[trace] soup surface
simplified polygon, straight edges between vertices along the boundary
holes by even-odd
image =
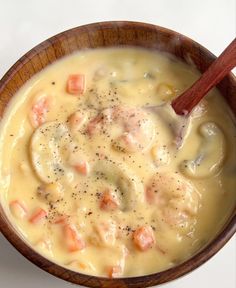
[[[225,102],[217,90],[213,90],[188,116],[176,116],[170,105],[170,101],[190,86],[200,75],[195,69],[166,54],[133,48],[111,48],[76,53],[53,64],[30,80],[13,98],[1,122],[0,145],[0,196],[8,215],[24,239],[37,251],[58,264],[86,274],[114,277],[145,275],[170,268],[190,257],[212,239],[227,220],[235,205],[236,169],[236,131],[233,118]]]

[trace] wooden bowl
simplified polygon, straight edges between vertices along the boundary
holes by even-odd
[[[9,101],[23,84],[35,74],[58,59],[73,52],[81,49],[124,45],[135,46],[139,46],[169,52],[186,62],[197,67],[203,73],[216,57],[206,49],[192,40],[176,32],[160,27],[148,24],[132,22],[105,22],[87,25],[72,29],[57,35],[45,41],[34,48],[22,57],[5,75],[0,82],[0,116],[2,116],[5,108]],[[217,251],[221,249],[232,236],[236,230],[236,215],[235,211],[213,241],[196,254],[190,259],[179,265],[168,270],[150,275],[138,277],[115,279],[110,279],[85,275],[68,270],[56,264],[51,262],[39,254],[23,241],[19,233],[13,226],[7,217],[0,202],[0,230],[3,234],[19,252],[32,262],[44,270],[64,280],[89,287],[110,287],[114,288],[119,287],[146,287],[155,285],[175,279],[193,270],[202,264],[214,255]],[[217,86],[226,99],[234,114],[236,114],[236,79],[231,73]]]

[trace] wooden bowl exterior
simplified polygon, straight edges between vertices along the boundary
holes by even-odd
[[[88,48],[94,48],[114,46],[138,46],[150,49],[154,49],[168,52],[175,55],[187,63],[195,66],[203,73],[216,57],[203,47],[192,40],[178,33],[161,27],[148,24],[133,22],[102,22],[78,27],[59,34],[45,41],[34,48],[22,57],[5,75],[0,82],[0,116],[2,117],[6,106],[10,100],[22,85],[36,73],[40,71],[45,67],[58,59],[75,51]],[[236,230],[236,215],[235,211],[216,238],[199,252],[190,259],[179,265],[168,270],[150,275],[138,277],[115,279],[110,279],[85,275],[68,270],[48,260],[36,252],[26,244],[8,219],[0,202],[0,230],[3,234],[12,244],[17,250],[32,262],[44,270],[64,280],[89,287],[109,287],[116,288],[135,287],[139,288],[152,286],[175,279],[193,270],[202,264],[215,254],[232,236]],[[236,79],[231,73],[217,86],[228,102],[235,115],[236,115]]]

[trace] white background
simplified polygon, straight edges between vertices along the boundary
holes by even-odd
[[[39,0],[0,0],[0,78],[18,58],[37,44],[49,37],[64,30],[87,23],[109,20],[133,20],[152,23],[176,30],[192,38],[202,44],[217,55],[232,41],[236,33],[236,0],[99,0]],[[67,288],[71,285],[44,272],[23,258],[0,234],[0,288],[7,288]],[[236,288],[236,237],[234,237],[216,256],[194,272],[176,281],[161,286],[167,288],[196,288],[200,287],[231,288]]]

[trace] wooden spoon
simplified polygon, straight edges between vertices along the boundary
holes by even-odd
[[[209,90],[219,83],[236,65],[236,37],[230,44],[214,62],[210,66],[202,75],[189,89],[173,100],[171,104],[176,114],[181,115],[186,115],[190,113],[192,109],[196,106]]]

